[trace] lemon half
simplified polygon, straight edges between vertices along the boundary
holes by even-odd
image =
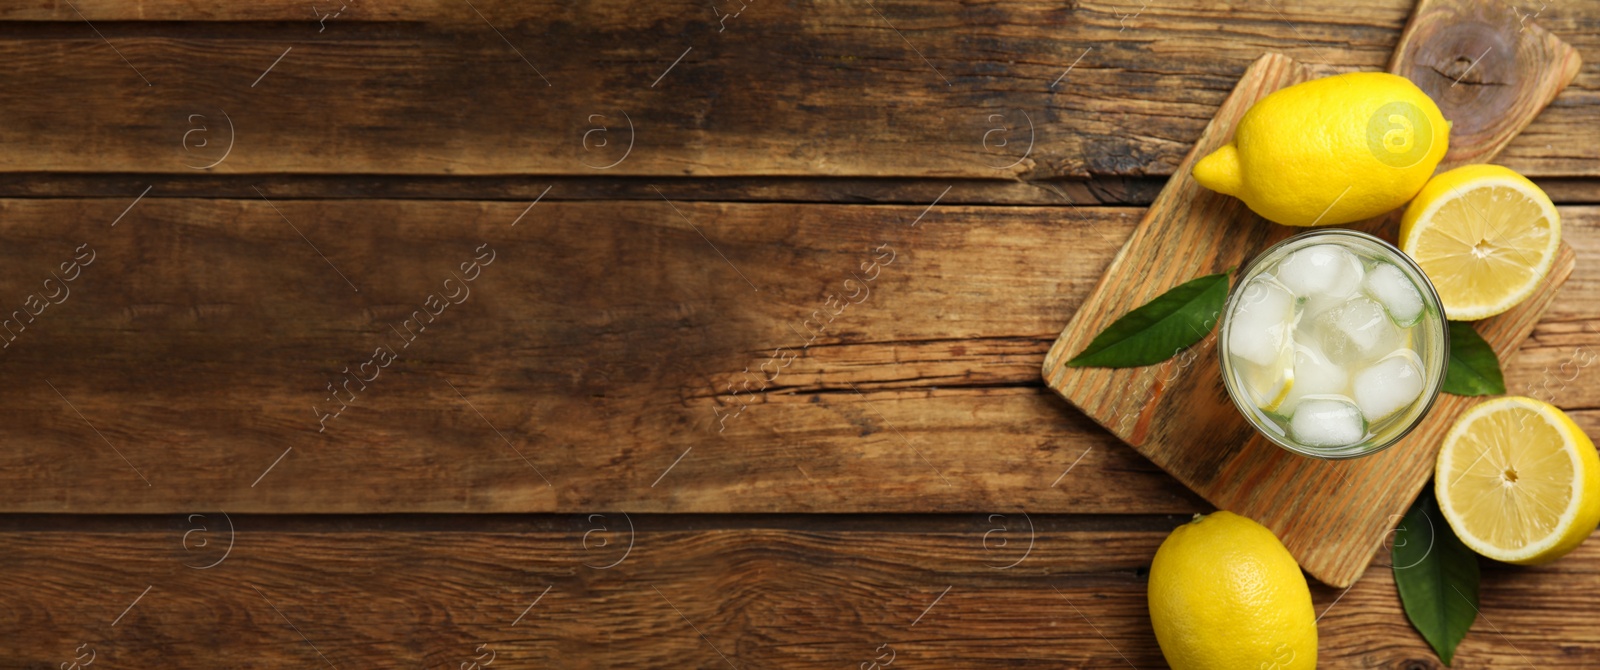
[[[1436,463],[1436,495],[1442,512],[1451,527],[1468,547],[1489,558],[1515,564],[1537,564],[1555,560],[1578,546],[1600,524],[1600,459],[1591,440],[1558,407],[1527,397],[1504,397],[1487,401],[1468,410],[1447,434]]]
[[[1450,320],[1476,320],[1502,313],[1530,296],[1548,273],[1560,243],[1560,217],[1547,195],[1530,181],[1506,167],[1491,165],[1468,165],[1433,177],[1408,207],[1402,220],[1398,246],[1421,266],[1435,286]]]

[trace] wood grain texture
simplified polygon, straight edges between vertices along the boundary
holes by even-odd
[[[1148,622],[1144,573],[1173,518],[1147,530],[1098,530],[1036,516],[1032,534],[1018,515],[914,524],[902,530],[778,529],[661,529],[649,518],[612,515],[481,531],[421,530],[362,524],[340,529],[257,528],[252,517],[235,516],[232,554],[215,564],[228,538],[223,517],[214,513],[147,530],[38,530],[0,534],[0,592],[13,615],[0,620],[0,652],[9,667],[50,668],[93,651],[96,667],[413,667],[458,669],[475,658],[490,668],[564,667],[841,668],[894,658],[892,667],[1165,667]],[[1556,564],[1533,569],[1486,567],[1479,618],[1457,652],[1456,668],[1524,667],[1585,668],[1600,663],[1600,641],[1581,613],[1600,608],[1600,543],[1592,540]],[[1319,667],[1441,668],[1431,651],[1405,621],[1387,564],[1379,562],[1352,589],[1312,588],[1319,624]]]
[[[28,295],[60,291],[54,275],[82,243],[97,254],[60,305],[49,306],[0,350],[3,508],[12,511],[179,511],[198,505],[241,511],[291,512],[629,510],[766,511],[961,510],[1040,505],[1085,512],[1186,512],[1205,506],[1040,386],[1032,373],[1050,338],[1126,234],[1138,211],[1008,208],[751,205],[657,202],[618,203],[277,200],[271,200],[118,199],[0,201],[8,244],[0,249],[0,286],[9,287],[3,315],[24,309]],[[461,300],[427,323],[428,296],[461,291],[463,268],[485,243],[497,254]],[[849,295],[855,276],[873,276],[866,292],[836,314],[827,297]],[[399,360],[362,370],[378,347],[390,347]],[[787,362],[763,366],[781,346]],[[755,388],[745,370],[773,380]],[[347,369],[372,381],[348,382]]]
[[[256,198],[255,188],[289,199],[511,200],[529,202],[544,194],[546,201],[641,200],[660,201],[658,189],[686,201],[926,205],[938,191],[927,180],[912,178],[757,177],[697,178],[619,178],[564,176],[535,179],[513,176],[224,175],[212,172],[204,174],[0,173],[0,198],[81,197],[118,198],[150,187],[163,197],[221,198]],[[979,205],[1031,205],[1073,207],[1101,205],[1147,206],[1165,184],[1166,178],[1110,177],[1077,181],[1022,181],[967,179],[937,180],[938,188],[954,187],[939,203]],[[1598,202],[1580,180],[1542,180],[1541,185],[1557,204]]]
[[[628,200],[659,200],[656,188],[687,201],[849,204],[912,204],[927,206],[929,181],[912,178],[631,178],[553,177],[536,180],[513,176],[469,177],[327,175],[205,175],[53,173],[0,173],[0,198],[120,198],[150,186],[164,197],[217,198],[257,198],[251,187],[292,199],[319,200],[358,198],[432,200],[533,200],[553,186],[544,196],[551,201]],[[954,186],[940,204],[1083,207],[1099,205],[1148,206],[1168,181],[1163,177],[1107,177],[1061,181],[937,180],[938,184]],[[1600,205],[1600,181],[1578,178],[1539,178],[1532,180],[1558,205]]]
[[[1243,266],[1255,253],[1300,230],[1274,224],[1250,212],[1239,200],[1203,188],[1189,174],[1192,164],[1229,141],[1239,120],[1254,102],[1277,90],[1313,77],[1287,57],[1267,54],[1248,70],[1086,301],[1048,353],[1041,371],[1049,386],[1218,507],[1256,519],[1274,531],[1311,575],[1342,588],[1358,577],[1382,537],[1430,476],[1435,446],[1469,401],[1459,397],[1444,397],[1402,443],[1381,454],[1344,462],[1321,462],[1285,452],[1255,432],[1233,406],[1222,383],[1212,335],[1160,365],[1120,369],[1070,367],[1066,363],[1114,320],[1188,279]],[[1575,59],[1556,39],[1529,33],[1523,42],[1540,44],[1556,55],[1544,60],[1528,55],[1523,82],[1509,91],[1522,98],[1468,97],[1445,98],[1464,125],[1464,135],[1450,137],[1456,162],[1491,159],[1513,132],[1527,124],[1571,77]],[[1516,350],[1571,272],[1576,256],[1565,245],[1540,292],[1512,310],[1479,326],[1503,359]],[[1488,40],[1465,41],[1430,17],[1445,12],[1442,4],[1423,4],[1392,70],[1418,77],[1430,58]],[[1393,241],[1396,223],[1393,216],[1374,219],[1363,227]],[[1502,42],[1519,39],[1513,27],[1495,25]],[[1435,50],[1425,39],[1447,43]]]
[[[82,243],[97,253],[62,304],[50,306],[0,351],[0,510],[12,512],[177,512],[218,507],[234,512],[524,512],[611,509],[666,512],[896,512],[1010,509],[1082,513],[1191,513],[1211,507],[1043,386],[1037,372],[1044,353],[1133,230],[1140,209],[674,203],[695,229],[664,202],[512,202],[277,199],[271,201],[146,197],[129,210],[137,189],[118,199],[0,199],[0,317],[23,308]],[[1545,389],[1570,410],[1600,409],[1596,369],[1576,364],[1600,345],[1600,264],[1581,265],[1507,374],[1513,390]],[[321,434],[313,405],[332,411],[326,386],[381,345],[398,346],[395,330],[485,241],[498,253],[461,305],[452,305]],[[871,297],[845,309],[805,348],[829,294],[850,294],[844,283],[885,242],[899,254],[871,283]],[[1566,240],[1583,256],[1600,255],[1600,207],[1561,207]],[[799,353],[765,389],[741,386],[780,347]],[[1600,435],[1600,412],[1581,411],[1577,421]],[[554,483],[549,488],[505,443],[513,444]],[[153,483],[148,487],[108,445],[113,445]],[[718,415],[745,407],[717,433]],[[319,252],[362,289],[352,291]],[[745,284],[719,251],[762,289]],[[943,189],[925,187],[927,203]]]
[[[1266,50],[1341,70],[1385,68],[1412,6],[1410,0],[1247,3],[1172,1],[980,4],[895,1],[867,4],[837,0],[756,4],[725,23],[702,2],[476,2],[482,19],[465,2],[348,3],[348,11],[320,23],[308,3],[74,2],[106,39],[102,40],[66,3],[12,3],[0,25],[0,82],[0,171],[197,173],[232,143],[233,152],[210,171],[225,174],[308,174],[944,177],[1039,181],[1087,176],[1169,176],[1246,66]],[[1600,136],[1594,133],[1600,74],[1581,72],[1569,92],[1508,146],[1502,161],[1535,176],[1600,176]],[[1535,20],[1594,60],[1600,57],[1600,5],[1552,2]],[[621,157],[629,118],[636,130],[632,153],[613,169],[595,170]],[[1024,130],[1030,118],[1035,128],[1031,153]],[[610,130],[584,139],[600,120]],[[230,144],[223,112],[235,125]]]
[[[900,667],[1162,667],[1144,608],[1144,571],[1167,530],[1210,505],[1042,386],[1037,363],[1139,220],[1150,203],[1245,68],[1267,50],[1331,71],[1385,68],[1412,0],[1008,2],[804,0],[779,4],[721,1],[403,0],[341,3],[78,0],[0,5],[0,441],[0,667],[330,667],[864,667],[892,652]],[[1552,567],[1487,570],[1481,617],[1455,667],[1593,667],[1600,645],[1583,616],[1600,590],[1593,543]],[[1586,259],[1600,252],[1599,76],[1590,69],[1500,156],[1563,202],[1568,241]],[[1553,399],[1600,436],[1600,391],[1590,353],[1600,348],[1600,266],[1583,263],[1505,373],[1512,390]],[[1349,592],[1312,585],[1322,622],[1322,667],[1439,667],[1400,613],[1387,568],[1377,565]],[[1596,62],[1600,6],[1521,6]],[[313,408],[335,409],[326,387],[387,344],[399,354],[321,434]],[[829,319],[828,296],[848,295],[883,244],[896,251],[864,301]],[[471,287],[406,347],[396,329],[454,287]],[[773,381],[746,386],[778,348],[797,354]],[[486,242],[498,255],[469,283],[462,267]],[[62,264],[92,248],[96,259],[68,282]]]
[[[1440,107],[1446,119],[1451,121],[1449,150],[1438,170],[1493,160],[1574,78],[1582,67],[1579,52],[1508,4],[1467,0],[1420,0],[1394,53],[1389,71],[1415,81]]]

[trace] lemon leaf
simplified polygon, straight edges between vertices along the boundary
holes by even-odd
[[[1222,273],[1199,277],[1171,289],[1147,303],[1120,317],[1094,338],[1084,350],[1068,362],[1068,366],[1125,368],[1150,365],[1164,361],[1203,338],[1213,329],[1226,299],[1231,269]]]
[[[1496,354],[1492,348],[1468,322],[1450,321],[1449,325],[1450,343],[1446,372],[1442,390],[1447,393],[1465,396],[1499,395],[1506,392],[1502,374]]]
[[[1477,616],[1480,573],[1476,555],[1458,539],[1440,511],[1431,485],[1424,489],[1396,529],[1391,553],[1394,580],[1408,619],[1435,651],[1446,666],[1451,665],[1454,652]]]

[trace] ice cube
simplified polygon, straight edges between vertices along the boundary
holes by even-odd
[[[1422,393],[1424,386],[1420,356],[1409,350],[1401,349],[1357,373],[1353,384],[1354,400],[1368,422],[1378,421],[1413,403]]]
[[[1367,297],[1360,296],[1330,308],[1317,317],[1312,327],[1322,343],[1322,350],[1333,363],[1341,365],[1365,364],[1395,350],[1402,342],[1402,332],[1389,318],[1381,305]]]
[[[1366,294],[1381,303],[1391,317],[1397,324],[1408,327],[1417,323],[1423,313],[1423,303],[1421,293],[1413,282],[1396,266],[1386,263],[1380,263],[1366,274],[1363,284],[1363,288]]]
[[[1289,332],[1293,327],[1293,314],[1294,300],[1289,291],[1268,277],[1257,277],[1247,285],[1228,317],[1229,353],[1259,365],[1270,365],[1281,357],[1290,340]]]
[[[1321,244],[1303,248],[1292,253],[1278,264],[1276,271],[1278,281],[1292,291],[1297,298],[1305,298],[1310,303],[1333,304],[1353,294],[1361,285],[1363,270],[1361,261],[1353,254],[1337,245]]]
[[[1367,426],[1360,409],[1347,397],[1336,395],[1308,396],[1300,402],[1290,421],[1290,436],[1297,442],[1306,446],[1327,448],[1353,445],[1363,440],[1366,435]]]
[[[1293,415],[1295,408],[1304,397],[1314,395],[1345,394],[1349,379],[1344,367],[1333,363],[1321,352],[1315,341],[1306,343],[1295,343],[1294,348],[1294,369],[1293,383],[1288,395],[1278,409],[1281,414]]]

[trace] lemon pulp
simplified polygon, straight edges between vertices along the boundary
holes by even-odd
[[[1402,221],[1400,248],[1417,261],[1435,286],[1450,320],[1477,320],[1503,312],[1530,296],[1548,272],[1560,242],[1560,218],[1549,198],[1531,182],[1502,166],[1474,165],[1443,173],[1429,182],[1408,209]]]
[[[1284,346],[1278,360],[1274,365],[1264,366],[1245,363],[1243,378],[1251,398],[1259,408],[1267,412],[1276,412],[1290,395],[1294,384],[1293,350]]]

